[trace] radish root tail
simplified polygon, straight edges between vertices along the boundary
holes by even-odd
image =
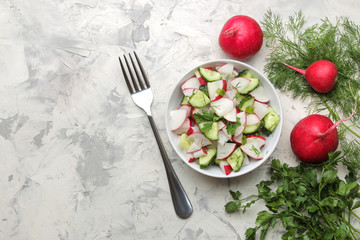
[[[349,84],[349,88],[351,93],[355,100],[355,106],[351,115],[348,117],[344,119],[339,120],[339,121],[334,124],[326,131],[320,134],[319,138],[324,138],[330,134],[335,128],[343,122],[351,119],[355,113],[357,108],[357,99],[354,95],[352,90],[350,82],[347,84]]]

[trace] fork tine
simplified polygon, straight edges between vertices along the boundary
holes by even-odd
[[[142,90],[140,86],[139,87],[139,83],[138,80],[137,75],[134,74],[134,70],[135,72],[137,71],[133,69],[135,68],[134,67],[131,63],[130,65],[129,62],[126,56],[127,55],[124,55],[125,63],[126,61],[127,68],[129,72],[131,77],[130,76],[130,81],[131,81],[135,89],[135,92],[140,92],[138,91]]]
[[[144,90],[148,88],[144,83],[146,75],[145,76],[143,71],[141,71],[141,70],[138,59],[134,59],[129,52],[129,57],[130,59],[134,70],[139,84],[140,90]],[[134,56],[135,55],[135,51],[134,50],[133,54],[134,52]],[[140,68],[140,71],[139,70],[138,68]]]
[[[141,63],[141,62],[138,57],[135,51],[134,50],[134,55],[136,59],[141,72],[145,83],[145,87],[148,88],[150,88],[150,83],[149,83],[147,75]]]
[[[119,60],[123,75],[128,88],[130,92],[130,94],[132,94],[136,92],[136,90],[132,84],[131,84],[132,82],[130,77],[129,77],[124,65],[124,64],[120,57],[119,56]],[[125,61],[127,60],[124,57]],[[128,66],[125,67],[128,69]]]

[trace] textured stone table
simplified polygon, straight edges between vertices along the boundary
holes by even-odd
[[[251,174],[228,180],[211,178],[199,174],[184,164],[171,148],[164,125],[166,103],[172,88],[186,71],[196,64],[217,58],[228,58],[220,49],[217,43],[219,31],[227,19],[236,14],[248,15],[260,21],[269,8],[285,17],[301,9],[311,24],[325,17],[348,16],[360,24],[360,3],[356,1],[259,1],[231,0],[227,1],[181,0],[144,1],[118,0],[61,0],[46,1],[2,0],[0,4],[0,150],[1,154],[0,181],[0,239],[52,240],[105,239],[244,239],[245,229],[254,225],[256,212],[264,207],[261,203],[246,214],[225,214],[223,205],[230,199],[229,190],[239,190],[247,194],[256,193],[255,184],[267,177],[269,165],[265,164]],[[177,217],[173,209],[163,164],[147,119],[142,111],[133,104],[122,77],[117,57],[124,53],[136,49],[147,70],[154,93],[153,111],[155,120],[173,165],[195,209],[192,215],[187,221]],[[304,107],[306,103],[291,100],[286,94],[280,93],[284,114],[283,132],[278,147],[272,156],[293,165],[297,163],[290,149],[289,134],[295,123],[306,114]],[[268,51],[264,46],[258,54],[246,62],[262,71]],[[276,229],[268,236],[272,239],[280,239]]]

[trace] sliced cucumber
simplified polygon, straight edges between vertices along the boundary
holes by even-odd
[[[241,147],[237,147],[236,149],[226,160],[230,165],[235,172],[239,171],[241,167],[244,160],[244,154],[240,148]]]
[[[218,122],[212,122],[208,121],[210,122],[202,122],[198,124],[199,128],[199,129],[208,139],[213,140],[218,140],[219,138]]]
[[[249,79],[251,81],[248,86],[247,86],[241,91],[239,92],[242,94],[247,94],[249,93],[257,87],[258,87],[260,82],[259,78],[258,78],[252,74],[250,70],[247,69],[239,73],[239,77],[243,77]]]
[[[205,106],[211,102],[210,98],[203,92],[203,91],[199,90],[197,92],[190,97],[189,102],[193,107],[200,108]]]
[[[245,97],[240,101],[239,106],[238,106],[241,111],[244,111],[248,113],[252,113],[253,111],[253,106],[255,98],[253,97],[247,96]]]
[[[263,134],[269,135],[274,131],[280,120],[280,116],[276,113],[274,109],[269,106],[268,105],[269,111],[265,116],[263,119],[264,127],[263,132],[265,133]]]
[[[258,122],[260,123],[250,125],[246,125],[246,126],[243,132],[245,134],[252,134],[258,131],[262,126],[262,122]]]
[[[181,102],[180,101],[180,105],[190,104],[189,103],[189,97],[188,96],[184,96]]]
[[[180,144],[179,142],[180,147],[186,150],[188,150],[191,144],[187,137],[188,137],[188,134],[186,133],[182,133],[180,137]]]
[[[217,152],[216,148],[212,148],[207,150],[207,154],[199,158],[199,162],[200,168],[207,168],[209,166],[215,161]]]
[[[221,74],[219,72],[204,68],[200,67],[199,68],[199,72],[202,77],[207,81],[210,82],[215,81],[223,79],[222,78]]]

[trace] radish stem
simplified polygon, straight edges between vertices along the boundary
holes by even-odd
[[[324,138],[330,134],[339,124],[352,118],[356,111],[357,107],[357,101],[355,101],[355,106],[353,111],[351,115],[348,117],[344,119],[342,119],[337,122],[331,126],[328,130],[324,132],[319,134],[319,138]]]
[[[300,69],[292,66],[284,62],[282,62],[283,64],[293,70],[298,72],[303,75],[305,75],[305,70],[304,69]]]

